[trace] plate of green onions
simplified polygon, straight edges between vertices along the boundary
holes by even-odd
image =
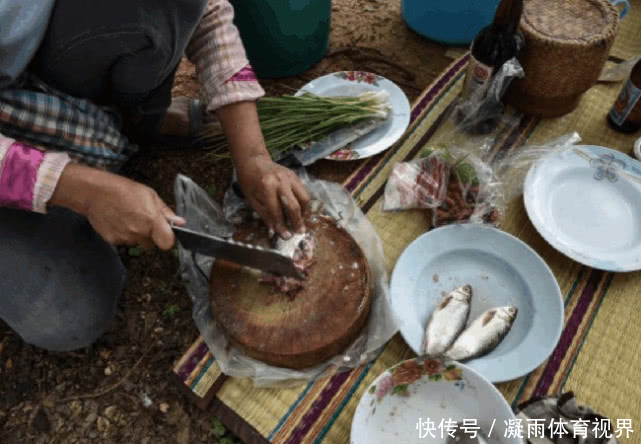
[[[396,84],[381,76],[372,73],[359,71],[342,71],[320,77],[303,86],[294,97],[316,97],[320,99],[335,103],[334,111],[331,107],[326,108],[327,119],[335,118],[339,120],[344,117],[353,119],[352,123],[369,118],[384,118],[385,122],[375,130],[327,157],[332,160],[352,160],[361,159],[373,156],[389,148],[402,136],[409,125],[410,119],[410,104],[405,94]],[[343,114],[340,110],[343,104],[353,104],[354,110]]]
[[[291,149],[309,147],[311,143],[323,140],[338,130],[352,126],[364,121],[374,119],[383,121],[376,129],[329,156],[333,160],[354,160],[369,157],[379,153],[393,145],[403,134],[409,125],[410,113],[409,101],[401,89],[392,82],[380,76],[364,72],[339,72],[320,77],[307,84],[293,95],[287,95],[275,97],[267,96],[258,100],[257,107],[258,115],[266,146],[274,158],[278,158]],[[226,140],[219,124],[207,125],[203,136],[216,158],[229,158],[229,153]]]

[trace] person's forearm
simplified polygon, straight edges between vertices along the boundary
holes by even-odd
[[[57,206],[64,207],[80,214],[86,215],[91,199],[105,182],[109,180],[111,173],[104,172],[100,170],[86,166],[77,164],[68,164],[64,170],[58,182],[54,192],[49,202],[49,206]]]
[[[233,104],[227,105],[218,109],[217,114],[229,145],[232,159],[237,168],[244,162],[251,158],[259,156],[269,156],[269,152],[266,148],[260,126],[255,102],[239,102]]]
[[[115,245],[139,245],[146,249],[151,248],[155,245],[164,250],[170,249],[175,244],[175,238],[169,224],[185,225],[185,221],[174,213],[151,188],[121,176],[86,166],[71,164],[64,170],[49,202],[50,206],[65,207],[86,217],[93,228],[106,242]]]

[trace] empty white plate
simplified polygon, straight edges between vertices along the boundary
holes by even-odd
[[[408,345],[418,356],[429,316],[442,295],[468,283],[473,289],[468,325],[483,312],[496,306],[515,305],[518,309],[518,315],[509,333],[497,347],[485,356],[464,363],[495,384],[525,376],[544,362],[556,347],[563,327],[563,301],[557,281],[549,268],[536,252],[517,238],[494,228],[473,224],[445,226],[425,233],[408,246],[399,259],[392,274],[391,289],[392,308],[400,323],[400,332]]]
[[[580,263],[597,269],[619,272],[641,270],[641,163],[620,152],[599,146],[577,146],[571,149],[551,153],[535,163],[528,173],[524,187],[524,200],[528,215],[534,226],[545,240],[560,252]]]

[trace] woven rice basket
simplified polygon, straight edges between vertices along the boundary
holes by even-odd
[[[525,47],[519,58],[525,72],[525,78],[514,80],[506,96],[506,102],[527,114],[543,117],[558,117],[573,111],[577,106],[583,94],[596,83],[617,34],[619,26],[619,12],[608,0],[525,0],[523,14],[520,27],[525,39]]]

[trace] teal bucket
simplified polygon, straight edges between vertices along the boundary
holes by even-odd
[[[250,62],[260,78],[278,78],[298,75],[319,62],[328,51],[331,19],[331,0],[230,0],[235,10],[235,23],[240,33]]]
[[[401,0],[402,16],[409,27],[419,34],[431,40],[449,45],[462,46],[468,46],[482,28],[490,24],[493,20],[494,14],[500,0]]]

